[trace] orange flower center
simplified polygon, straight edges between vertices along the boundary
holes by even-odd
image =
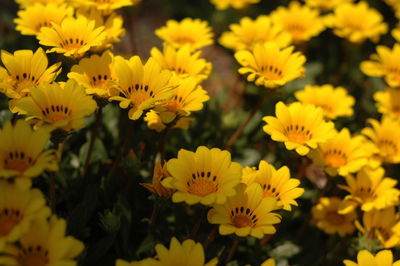
[[[292,125],[287,126],[284,132],[289,141],[303,145],[301,144],[303,144],[312,138],[312,134],[310,130],[305,128],[304,126],[294,125],[290,124]]]
[[[19,254],[18,261],[20,266],[44,266],[48,264],[49,262],[48,254],[48,250],[46,250],[40,245],[39,245],[35,247],[31,246],[27,248],[22,248],[21,252]]]
[[[196,42],[191,38],[187,36],[180,36],[176,37],[173,41],[176,43],[177,43],[182,46],[186,44],[191,44]]]
[[[52,123],[59,121],[68,119],[71,115],[72,113],[72,109],[67,106],[61,105],[51,105],[41,109],[43,115],[46,119]]]
[[[398,148],[396,144],[393,140],[387,139],[380,139],[378,142],[379,149],[384,153],[388,154],[389,155],[394,155],[398,153]]]
[[[268,65],[264,66],[265,65],[261,66],[260,72],[264,75],[263,76],[270,80],[277,80],[282,79],[283,75],[283,71],[279,68],[276,66],[272,65]]]
[[[263,184],[262,187],[264,192],[263,195],[265,197],[273,197],[279,199],[280,194],[279,191],[277,191],[275,187],[273,187],[269,184]]]
[[[237,215],[232,218],[232,222],[234,226],[238,228],[247,227],[251,227],[253,224],[251,219],[246,215],[240,214],[242,215]]]
[[[90,84],[93,88],[94,87],[102,89],[105,89],[109,76],[105,74],[103,75],[99,74],[97,75],[93,75],[91,79]]]
[[[4,169],[15,170],[20,172],[24,172],[24,171],[32,166],[34,162],[32,156],[28,155],[25,152],[13,151],[5,154],[4,159]]]
[[[203,178],[195,180],[192,184],[189,185],[188,190],[189,193],[194,194],[198,196],[203,197],[208,195],[212,193],[217,191],[215,184],[211,181],[207,179]]]
[[[18,210],[14,209],[4,208],[4,209],[0,211],[0,237],[5,236],[7,236],[16,225],[18,225],[22,218],[21,212]]]
[[[331,167],[336,168],[338,168],[345,165],[347,161],[347,157],[345,153],[341,150],[335,149],[331,150],[329,150],[329,151],[325,153],[325,160],[327,164]]]
[[[129,86],[126,94],[134,104],[136,106],[140,105],[140,104],[149,99],[154,98],[154,92],[151,88],[150,90],[148,85],[138,84],[134,84],[130,86]]]
[[[287,25],[286,26],[287,31],[289,31],[293,36],[293,38],[297,40],[302,38],[307,29],[305,26],[297,23],[299,21],[296,21],[291,24]]]
[[[25,73],[15,75],[16,84],[15,84],[14,88],[17,93],[21,94],[21,96],[27,96],[27,93],[21,93],[22,90],[35,86],[36,86],[39,78],[30,73],[24,72]]]
[[[87,44],[86,41],[78,38],[68,38],[70,39],[65,39],[59,44],[60,46],[61,47],[68,51],[71,50],[75,49],[79,49],[83,47],[83,46]]]
[[[365,187],[361,187],[356,191],[355,195],[359,197],[365,202],[369,202],[374,200],[376,196],[375,195],[371,188],[372,187],[363,188]]]
[[[42,21],[36,24],[35,29],[38,32],[40,32],[40,29],[43,27],[49,27],[53,26],[51,25],[51,21],[50,19],[48,20]]]
[[[344,215],[341,215],[339,214],[335,211],[330,211],[326,213],[326,220],[330,222],[332,224],[336,225],[340,225],[344,223],[345,222],[345,218]]]

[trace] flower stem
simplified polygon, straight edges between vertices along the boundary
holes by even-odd
[[[206,250],[210,243],[213,241],[218,230],[218,226],[217,225],[213,225],[213,227],[209,235],[208,235],[206,239],[203,243],[203,249]]]
[[[49,178],[49,203],[52,213],[55,213],[56,191],[55,173],[53,172],[51,172]]]
[[[231,147],[235,142],[241,135],[246,127],[254,116],[263,103],[265,98],[263,95],[260,95],[259,99],[249,114],[247,118],[233,134],[229,139],[225,145],[225,149],[230,149]]]
[[[167,137],[167,135],[169,127],[166,127],[165,130],[162,131],[160,135],[158,146],[157,153],[160,154],[160,162],[162,166],[164,164],[165,156],[165,145]]]
[[[227,259],[225,260],[225,264],[226,264],[232,260],[236,252],[238,245],[240,241],[240,239],[239,238],[235,238],[232,243],[228,253]]]
[[[100,124],[102,116],[102,111],[103,107],[101,106],[99,106],[96,113],[95,122],[94,126],[91,133],[91,137],[89,145],[85,162],[84,170],[83,171],[83,175],[82,175],[85,180],[87,180],[86,176],[90,165],[90,161],[94,146],[97,134]]]
[[[110,171],[107,176],[107,179],[110,180],[114,174],[117,168],[117,167],[121,160],[129,143],[132,134],[136,124],[136,120],[133,120],[133,121],[130,125],[127,131],[122,145],[119,150],[119,152],[112,166]]]

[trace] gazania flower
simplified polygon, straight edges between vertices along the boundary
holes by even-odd
[[[287,47],[291,42],[291,34],[285,31],[279,26],[272,23],[271,19],[268,16],[262,15],[253,20],[249,17],[245,17],[241,19],[239,24],[230,24],[230,30],[232,31],[222,33],[222,35],[219,40],[220,44],[227,48],[232,49],[237,51],[242,50],[253,50],[255,43],[262,43],[270,41],[272,42],[276,42],[279,48]]]
[[[77,58],[82,56],[93,47],[102,45],[106,37],[106,33],[104,31],[104,26],[99,27],[95,27],[95,20],[89,20],[83,16],[79,16],[77,18],[68,17],[63,20],[60,25],[52,23],[52,27],[42,27],[40,32],[37,37],[41,45],[53,47],[46,52],[55,52],[64,54],[64,56]]]
[[[123,7],[130,6],[137,4],[140,1],[136,0],[72,0],[72,4],[73,4],[78,7],[82,7],[88,9],[94,9],[104,15],[108,15],[112,13],[114,10],[119,9]]]
[[[208,213],[208,221],[212,224],[219,224],[219,234],[224,235],[235,234],[240,237],[251,236],[258,238],[262,238],[266,234],[274,234],[276,230],[273,225],[279,223],[280,223],[281,217],[272,211],[276,209],[276,199],[271,197],[264,197],[261,185],[254,183],[248,186],[241,183],[236,187],[237,191],[236,195],[228,198],[228,200],[223,204],[216,204],[211,207],[213,207]]]
[[[115,86],[116,76],[113,70],[113,56],[111,52],[107,51],[100,56],[98,55],[93,55],[89,58],[85,58],[81,59],[78,65],[74,65],[71,69],[71,72],[67,74],[69,78],[74,80],[84,87],[87,94],[94,94],[98,96],[107,98],[114,95],[118,95],[118,91],[114,88]]]
[[[174,86],[168,83],[172,74],[169,70],[164,70],[151,58],[143,65],[141,60],[138,56],[134,56],[128,61],[119,57],[115,58],[114,70],[119,82],[119,89],[122,95],[120,96],[114,96],[109,99],[113,100],[120,101],[119,106],[125,109],[130,108],[128,115],[131,120],[138,120],[145,110],[159,106],[165,101],[172,98],[174,95]]]
[[[398,42],[400,42],[400,27],[398,26],[397,28],[393,29],[391,33],[393,37]],[[399,12],[400,10],[400,3],[399,5]]]
[[[362,250],[358,252],[357,259],[357,263],[349,260],[344,260],[343,263],[347,266],[396,266],[400,266],[400,260],[393,262],[393,255],[391,251],[389,250],[382,250],[377,253],[375,257],[367,250]]]
[[[373,42],[377,42],[382,34],[386,33],[388,29],[387,24],[383,22],[383,16],[376,10],[368,6],[367,2],[362,1],[356,4],[346,3],[337,6],[334,10],[334,14],[327,16],[325,20],[328,26],[334,29],[334,33],[340,37],[348,39],[351,42],[360,43],[370,38]]]
[[[57,83],[47,84],[37,87],[30,88],[31,96],[23,98],[17,103],[17,107],[26,113],[27,119],[37,120],[37,126],[45,126],[54,129],[58,128],[67,131],[74,129],[79,129],[85,126],[84,118],[94,112],[97,106],[96,102],[89,96],[85,94],[84,89],[73,80],[68,80],[66,84],[62,86]]]
[[[398,119],[400,118],[400,90],[391,88],[386,88],[385,91],[379,91],[374,94],[374,98],[377,103],[376,104],[378,111],[379,112],[385,115]]]
[[[293,53],[293,46],[281,50],[275,42],[266,42],[263,44],[257,43],[252,51],[243,50],[235,53],[235,57],[242,66],[239,70],[240,74],[249,74],[247,78],[248,81],[253,82],[258,86],[262,85],[268,88],[274,88],[282,86],[295,79],[303,76],[305,71],[304,66],[306,59],[300,52]]]
[[[346,214],[339,214],[338,211],[342,201],[340,198],[336,197],[326,198],[328,197],[323,197],[319,199],[319,203],[312,208],[312,215],[314,220],[317,227],[323,231],[328,234],[333,234],[337,233],[342,237],[348,234],[352,234],[354,232],[355,228],[353,224],[357,217],[356,212],[352,211]]]
[[[298,206],[298,205],[295,199],[301,196],[304,192],[304,188],[299,188],[300,182],[298,179],[290,178],[290,174],[289,169],[285,166],[277,170],[273,166],[269,164],[265,161],[261,160],[259,164],[259,168],[258,171],[247,171],[247,175],[244,171],[242,179],[244,183],[250,184],[255,183],[260,184],[263,190],[263,197],[274,197],[277,201],[277,208],[282,208],[285,210],[291,211],[291,205]]]
[[[344,3],[352,2],[355,0],[305,0],[306,4],[311,7],[315,7],[321,9],[322,11],[326,11],[331,10]]]
[[[189,44],[191,50],[196,50],[209,45],[213,44],[213,34],[207,22],[199,19],[184,18],[180,23],[174,20],[168,20],[166,25],[160,28],[155,31],[156,35],[162,39],[168,44],[176,48],[182,47]]]
[[[211,0],[211,4],[212,2],[218,10],[222,10],[226,9],[230,7],[237,9],[241,9],[247,6],[247,5],[257,3],[261,1],[262,0]]]
[[[180,78],[186,78],[191,77],[197,80],[198,83],[208,78],[212,68],[212,64],[204,59],[200,58],[201,54],[200,50],[199,52],[191,53],[189,44],[178,49],[172,48],[174,47],[168,45],[164,45],[164,49],[162,54],[156,47],[152,48],[151,53],[152,58],[164,69],[168,70],[174,73],[174,75]]]
[[[42,193],[38,189],[26,190],[20,188],[15,185],[3,180],[0,180],[0,251],[3,248],[5,243],[9,243],[17,241],[20,236],[30,230],[31,222],[36,218],[47,218],[50,214],[50,209],[46,205],[46,201]]]
[[[162,164],[158,161],[157,161],[154,168],[153,174],[152,183],[140,183],[140,184],[151,192],[161,197],[170,197],[174,191],[173,189],[168,189],[164,187],[161,183],[166,177],[170,176],[166,168],[166,164],[160,165]]]
[[[285,31],[289,32],[292,36],[293,42],[300,43],[308,40],[317,35],[325,29],[325,24],[324,26],[323,19],[319,16],[319,12],[315,9],[312,9],[308,6],[304,5],[300,5],[297,1],[290,2],[289,7],[278,7],[275,11],[271,12],[271,18],[273,23],[282,27]]]
[[[31,184],[30,179],[39,175],[46,170],[53,171],[57,171],[57,163],[53,150],[43,151],[50,138],[50,132],[44,129],[40,129],[33,131],[29,125],[23,120],[18,120],[14,126],[8,121],[0,132],[0,177],[5,178],[16,178],[17,184],[23,187],[27,187]]]
[[[345,176],[351,173],[355,173],[368,163],[368,158],[372,155],[369,150],[364,148],[364,144],[365,140],[363,136],[356,136],[352,137],[348,129],[344,128],[331,139],[326,142],[319,145],[317,149],[310,152],[309,156],[316,164],[324,166],[327,173],[332,176],[338,175]]]
[[[14,2],[17,2],[22,8],[26,8],[33,5],[38,3],[45,4],[55,4],[59,5],[64,3],[65,2],[67,1],[63,0],[17,0]]]
[[[92,48],[92,50],[96,52],[105,50],[109,48],[112,48],[113,44],[119,42],[121,37],[125,35],[125,30],[123,26],[123,18],[115,13],[111,13],[109,16],[105,17],[96,9],[91,9],[87,10],[78,10],[78,15],[82,15],[88,18],[88,20],[95,20],[95,28],[104,26],[104,33],[107,35],[103,41],[102,45],[98,46]]]
[[[84,247],[83,243],[70,236],[65,236],[66,230],[66,222],[62,219],[58,219],[53,215],[50,220],[44,219],[35,219],[32,223],[32,228],[35,228],[20,237],[19,245],[6,245],[2,251],[0,258],[0,265],[16,265],[20,266],[25,265],[41,265],[45,266],[56,265],[69,265],[74,266],[78,264],[72,260],[83,251]]]
[[[400,244],[400,217],[398,212],[397,214],[394,206],[379,210],[374,210],[364,213],[363,218],[363,225],[358,221],[355,223],[358,230],[365,235],[368,239],[376,239],[380,242],[383,247],[387,248],[391,248]]]
[[[228,197],[235,195],[235,187],[240,181],[242,173],[242,168],[240,164],[235,162],[231,162],[231,157],[230,152],[216,148],[209,149],[205,146],[201,146],[194,152],[181,149],[178,153],[178,157],[168,161],[167,168],[171,176],[166,178],[162,183],[165,187],[178,190],[172,196],[173,202],[185,202],[188,204],[200,203],[204,205],[210,205],[216,203],[221,204],[225,202]]]
[[[393,206],[399,202],[400,191],[395,188],[397,181],[393,179],[384,177],[384,171],[381,167],[376,170],[370,170],[368,171],[364,169],[358,172],[356,176],[349,175],[345,177],[347,185],[338,185],[341,189],[345,190],[351,194],[345,197],[339,209],[339,213],[344,214],[348,213],[354,210],[357,206],[361,206],[361,209],[366,212],[375,209],[381,209]]]
[[[385,46],[377,46],[377,53],[370,56],[371,61],[363,61],[360,66],[362,71],[369,76],[384,77],[386,82],[390,87],[395,88],[400,87],[400,44],[396,43],[392,50]]]
[[[270,258],[271,259],[268,259],[261,264],[260,266],[276,266],[276,263],[274,259]]]
[[[324,116],[329,119],[335,119],[342,116],[351,116],[353,113],[352,105],[353,106],[355,102],[354,98],[347,93],[346,89],[342,87],[338,87],[334,88],[331,84],[326,84],[321,86],[313,86],[309,85],[305,86],[304,90],[296,91],[295,96],[298,100],[304,104],[312,104],[318,107],[321,107],[324,111]]]
[[[384,0],[384,2],[387,2],[385,3],[392,7],[393,11],[394,11],[397,18],[399,19],[400,17],[400,2],[399,2],[396,0]]]
[[[30,50],[18,50],[11,54],[5,51],[1,51],[1,59],[5,67],[6,68],[0,67],[0,72],[3,72],[3,82],[6,86],[6,95],[12,99],[18,99],[29,94],[29,88],[31,87],[53,82],[61,70],[59,69],[60,63],[58,63],[48,67],[48,60],[46,55],[42,48],[38,48],[34,53]],[[4,77],[7,72],[8,78]]]
[[[65,4],[59,5],[53,3],[45,4],[38,4],[40,3],[30,6],[25,9],[18,11],[18,18],[14,19],[16,26],[16,30],[20,31],[24,35],[35,35],[39,33],[42,27],[50,27],[53,25],[50,23],[60,24],[62,20],[66,17],[72,17],[74,12],[73,8]]]
[[[190,239],[183,241],[182,244],[173,236],[170,243],[169,249],[161,244],[157,244],[155,248],[157,255],[157,259],[149,258],[141,261],[128,263],[128,262],[121,260],[117,260],[116,266],[168,266],[179,265],[208,266],[216,266],[218,262],[217,258],[213,259],[207,263],[205,263],[205,257],[204,250],[201,243],[197,243]]]
[[[395,246],[400,244],[400,219],[399,214],[395,212],[395,207],[390,207],[385,209],[377,210],[373,210],[364,213],[363,218],[363,227],[357,220],[356,223],[357,229],[364,234],[367,238],[378,239],[382,246],[386,248],[391,248]]]
[[[363,129],[362,133],[370,138],[375,145],[379,152],[378,157],[383,161],[389,163],[400,163],[400,140],[398,137],[398,133],[400,129],[400,122],[389,117],[383,117],[380,123],[377,120],[371,119],[368,120],[372,127]]]
[[[153,110],[149,110],[151,111],[147,112],[145,118],[144,116],[144,121],[146,121],[149,129],[159,132],[163,131],[167,126],[163,121],[161,117],[159,112]],[[172,127],[172,128],[176,128],[186,130],[189,128],[189,124],[195,119],[191,117],[180,117]]]
[[[307,105],[297,102],[287,106],[282,102],[278,102],[275,109],[276,117],[271,116],[267,116],[262,119],[268,124],[263,127],[264,131],[271,136],[274,141],[284,142],[287,149],[291,150],[295,149],[300,155],[305,155],[312,149],[317,148],[318,144],[326,142],[329,139],[333,138],[335,134],[334,125],[332,122],[325,122],[323,118],[323,109],[312,105]]]
[[[182,80],[175,78],[171,78],[171,84],[180,84],[175,88],[175,92],[173,98],[167,100],[161,105],[159,114],[161,119],[164,123],[169,123],[174,120],[177,116],[180,117],[189,116],[192,112],[201,110],[203,107],[203,103],[209,100],[209,97],[207,93],[201,86],[197,84],[197,80],[193,78],[189,78]]]

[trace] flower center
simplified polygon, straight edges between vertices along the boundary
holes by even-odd
[[[251,219],[246,215],[240,214],[242,215],[237,215],[232,218],[232,222],[234,226],[238,228],[247,227],[251,227],[253,224]]]
[[[42,111],[42,113],[47,120],[53,123],[58,121],[65,120],[70,117],[72,113],[72,109],[67,106],[61,105],[52,105],[49,107],[44,108],[40,111]]]
[[[81,47],[87,44],[83,39],[77,38],[70,38],[68,39],[64,39],[59,45],[66,50],[69,51],[69,50],[78,49],[83,48]]]
[[[94,87],[98,88],[105,89],[109,76],[105,74],[104,75],[98,74],[100,75],[96,75],[92,76],[90,83],[91,86]]]
[[[365,202],[369,202],[374,200],[375,198],[374,192],[372,191],[371,187],[363,188],[365,187],[361,187],[356,191],[355,195],[359,197]]]
[[[46,250],[40,245],[39,245],[35,247],[31,246],[27,248],[22,248],[20,254],[19,252],[18,259],[19,265],[24,266],[44,266],[48,264],[49,262],[48,254],[48,250]]]
[[[393,140],[387,139],[380,139],[378,142],[379,149],[384,153],[391,155],[394,155],[398,153],[398,148],[396,144]]]
[[[0,213],[0,237],[8,235],[15,226],[18,225],[22,218],[22,214],[19,210],[15,209],[4,208]]]
[[[364,25],[361,23],[356,23],[356,20],[350,20],[352,21],[348,21],[345,26],[348,28],[349,28],[353,31],[364,31]]]
[[[294,39],[301,39],[305,32],[307,28],[303,25],[297,23],[297,21],[290,24],[286,25],[286,29],[293,35]]]
[[[291,124],[285,128],[284,134],[285,134],[289,141],[296,143],[301,144],[301,145],[312,138],[312,133],[307,129],[304,126],[294,125]]]
[[[188,192],[195,195],[203,197],[208,195],[212,193],[217,191],[215,184],[211,181],[205,178],[201,178],[194,181],[192,182],[194,183],[189,184],[188,188]]]
[[[154,98],[154,91],[150,89],[148,85],[139,84],[136,84],[129,86],[126,93],[134,104],[136,106],[140,105],[142,103],[147,100],[151,98]]]
[[[40,29],[43,27],[51,27],[52,25],[51,26],[51,21],[49,20],[47,21],[43,21],[39,23],[35,26],[35,30],[38,32],[40,32]]]
[[[17,81],[14,87],[17,93],[21,93],[21,91],[28,88],[33,87],[37,85],[38,77],[36,77],[30,73],[24,72],[25,73],[15,75],[15,80]],[[25,96],[28,94],[23,92],[21,96]]]
[[[345,218],[344,216],[339,214],[335,211],[330,211],[326,213],[326,220],[330,222],[332,224],[336,225],[340,225],[344,223],[345,222]]]
[[[265,65],[261,66],[260,72],[264,75],[263,76],[270,80],[277,80],[282,78],[283,76],[283,71],[279,68],[273,65],[271,65],[263,66]]]
[[[182,110],[182,104],[177,100],[178,96],[176,96],[172,99],[174,100],[167,101],[163,106],[168,111],[174,113],[179,110]],[[182,99],[181,96],[180,98]]]
[[[34,162],[32,156],[28,155],[25,152],[13,151],[5,154],[4,161],[4,167],[5,169],[14,170],[21,172],[23,172],[30,167]]]
[[[183,46],[183,45],[187,44],[191,44],[194,43],[194,40],[191,38],[187,36],[178,36],[178,37],[174,39],[174,43],[175,42]]]
[[[338,168],[345,165],[347,161],[347,157],[345,153],[342,150],[334,149],[326,152],[324,157],[326,162],[329,166],[334,168]]]
[[[277,188],[273,187],[269,184],[263,184],[262,187],[264,192],[263,195],[265,197],[273,197],[279,199],[280,193],[275,189]]]

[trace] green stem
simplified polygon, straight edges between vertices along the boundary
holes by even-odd
[[[236,252],[238,245],[240,241],[240,239],[239,238],[235,238],[232,243],[228,253],[227,259],[225,260],[225,264],[229,263],[233,258]]]

